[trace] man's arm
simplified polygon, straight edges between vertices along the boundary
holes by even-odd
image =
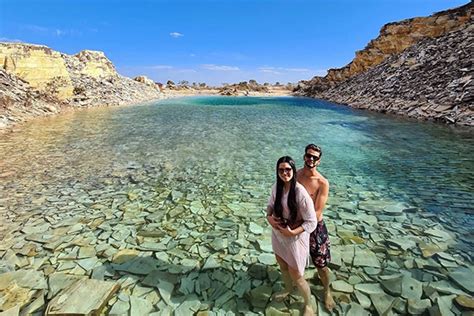
[[[328,198],[329,190],[329,182],[325,179],[324,179],[320,181],[320,188],[317,195],[316,200],[314,205],[315,205],[316,216],[319,223],[323,218],[323,210],[326,204]]]

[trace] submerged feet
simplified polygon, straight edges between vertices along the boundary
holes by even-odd
[[[330,290],[329,289],[325,291],[324,296],[324,301],[326,309],[331,312],[332,310],[335,306],[335,302],[333,298]]]
[[[314,316],[315,314],[311,306],[309,305],[305,305],[303,316]]]

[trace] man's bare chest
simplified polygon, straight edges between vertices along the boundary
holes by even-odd
[[[320,188],[319,182],[316,180],[298,179],[298,183],[299,182],[304,186],[306,190],[309,194],[311,198],[315,201],[318,195]]]

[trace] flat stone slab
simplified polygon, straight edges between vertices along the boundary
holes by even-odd
[[[455,298],[456,303],[461,306],[468,309],[474,310],[474,298],[464,295],[460,295]]]
[[[268,265],[272,265],[276,264],[276,259],[274,254],[264,253],[258,256],[258,261],[263,264]]]
[[[20,306],[18,305],[16,306],[11,308],[5,311],[1,312],[0,311],[0,316],[18,316],[20,311]]]
[[[45,311],[45,315],[82,315],[99,314],[115,292],[117,292],[120,287],[116,282],[108,282],[91,279],[81,279],[62,291],[50,301]]]
[[[392,304],[395,298],[389,295],[384,293],[385,294],[371,294],[370,297],[373,304],[378,313],[378,315],[384,315],[389,314],[392,306]]]
[[[371,295],[372,294],[381,294],[385,293],[379,283],[360,283],[362,284],[357,284],[355,285],[355,289],[363,293]]]
[[[263,228],[257,224],[252,222],[250,222],[249,227],[249,231],[254,234],[259,235],[263,233]]]
[[[421,298],[422,294],[422,283],[415,279],[409,276],[404,276],[402,280],[401,291],[401,296],[407,299],[412,300],[418,300]]]
[[[450,272],[449,275],[450,279],[451,279],[462,288],[472,294],[474,293],[474,272],[472,268],[460,267]]]
[[[332,288],[336,291],[348,293],[352,293],[354,290],[354,289],[353,285],[350,284],[343,280],[337,280],[331,283]]]
[[[370,250],[364,249],[366,250],[356,248],[355,253],[353,264],[355,266],[375,267],[378,268],[380,267],[380,263],[374,252]]]
[[[0,274],[0,290],[7,288],[12,282],[16,282],[20,287],[31,289],[47,289],[47,283],[43,272],[34,270],[16,270],[18,271],[13,271]]]

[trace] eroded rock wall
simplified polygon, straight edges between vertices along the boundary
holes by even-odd
[[[344,68],[329,71],[326,77],[315,77],[308,81],[301,81],[295,89],[296,94],[324,99],[354,107],[412,117],[421,120],[433,120],[453,124],[474,126],[473,110],[474,98],[473,67],[474,27],[472,12],[473,1],[459,8],[438,13],[426,18],[415,18],[396,23],[391,23],[384,26],[379,37],[371,42],[363,51],[357,53],[356,58]]]
[[[428,38],[407,49],[401,54],[393,56],[376,67],[343,82],[334,87],[320,91],[312,91],[310,95],[338,103],[347,104],[353,107],[406,116],[422,120],[431,120],[462,125],[474,126],[474,68],[472,54],[474,43],[474,25],[470,25],[461,30],[454,31],[437,38]],[[305,90],[310,91],[309,85]]]
[[[86,50],[74,55],[62,54],[45,46],[17,43],[0,43],[0,129],[32,117],[58,113],[64,108],[79,107],[110,106],[142,102],[163,97],[157,85],[151,80],[144,82],[136,81],[118,74],[112,62],[107,58],[103,52]]]
[[[472,1],[470,3],[455,9],[439,12],[428,17],[420,17],[404,20],[399,22],[389,23],[383,26],[378,37],[370,42],[364,49],[356,52],[356,55],[352,62],[342,68],[329,70],[326,79],[335,83],[343,81],[353,76],[368,70],[378,65],[388,58],[399,53],[426,38],[433,38],[441,36],[449,32],[462,28],[471,21],[473,8]]]
[[[15,43],[0,43],[0,60],[2,68],[7,72],[15,75],[29,83],[32,88],[54,94],[60,99],[67,99],[73,95],[73,87],[69,72],[67,70],[65,62],[61,54],[45,46]]]

